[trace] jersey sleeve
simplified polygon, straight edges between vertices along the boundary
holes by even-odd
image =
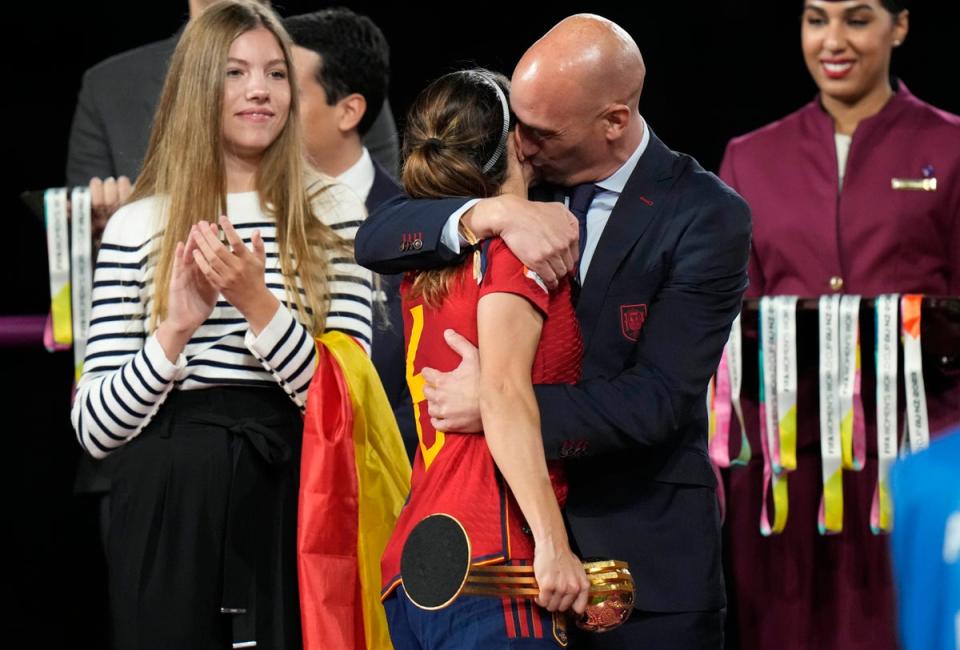
[[[490,243],[486,253],[486,266],[481,283],[479,297],[493,293],[511,293],[525,298],[546,318],[550,299],[550,293],[545,283],[532,269],[528,269],[507,247],[501,239],[497,238]]]

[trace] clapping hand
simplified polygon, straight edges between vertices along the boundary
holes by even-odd
[[[197,243],[197,235],[194,228],[186,243],[178,242],[176,246],[167,297],[167,316],[157,329],[157,337],[168,359],[173,363],[187,344],[195,331],[208,319],[216,304],[218,292],[206,279],[195,262],[193,257]]]
[[[214,223],[202,222],[193,227],[196,234],[197,248],[193,250],[192,257],[208,282],[245,317],[256,335],[268,324],[279,306],[279,302],[266,286],[265,275],[266,256],[264,243],[259,230],[254,231],[251,240],[252,249],[246,246],[226,216],[221,216],[219,222],[226,237],[226,243],[222,242]]]

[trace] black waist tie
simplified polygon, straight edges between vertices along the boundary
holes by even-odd
[[[233,460],[233,472],[230,486],[223,554],[223,577],[221,613],[232,616],[233,648],[256,647],[256,591],[255,587],[257,535],[263,525],[258,520],[258,514],[265,505],[258,497],[263,492],[257,488],[268,466],[282,465],[291,461],[291,447],[274,429],[284,424],[285,418],[235,420],[223,416],[205,414],[192,417],[193,424],[220,427],[232,434],[231,449]]]
[[[111,604],[118,649],[156,650],[178,647],[204,650],[228,647],[284,650],[301,648],[295,549],[297,492],[302,421],[298,410],[280,389],[217,388],[173,393],[144,432],[119,452],[117,513],[111,520]]]

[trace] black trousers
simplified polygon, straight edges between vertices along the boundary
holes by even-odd
[[[664,613],[634,611],[628,621],[618,628],[606,633],[584,633],[577,630],[572,648],[594,650],[722,650],[724,645],[724,624],[725,610],[697,612]],[[577,629],[571,622],[567,629]]]
[[[255,641],[258,650],[293,650],[302,647],[296,560],[296,523],[302,419],[298,410],[280,388],[219,388],[172,392],[144,432],[116,453],[107,554],[113,645],[119,650],[223,650],[235,643]]]

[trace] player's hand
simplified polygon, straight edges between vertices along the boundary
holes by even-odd
[[[590,584],[580,559],[571,552],[565,534],[562,539],[557,541],[545,540],[535,540],[534,572],[541,593],[536,598],[537,604],[551,612],[572,610],[578,614],[582,614],[588,601]]]

